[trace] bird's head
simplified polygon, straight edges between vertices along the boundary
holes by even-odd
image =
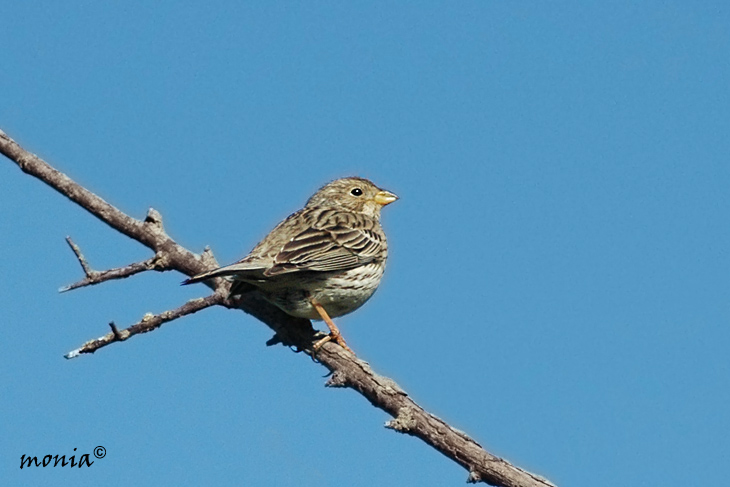
[[[381,208],[397,200],[398,196],[388,191],[379,188],[369,180],[357,177],[349,177],[333,181],[324,186],[313,195],[306,204],[307,207],[320,206],[328,206],[337,207],[364,214],[374,218],[379,218]]]

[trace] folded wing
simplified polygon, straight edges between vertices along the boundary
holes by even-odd
[[[340,224],[318,228],[308,228],[287,242],[274,258],[274,265],[264,272],[264,276],[274,276],[280,274],[299,271],[314,271],[325,272],[346,270],[354,268],[384,257],[385,244],[380,234],[372,229],[366,228],[356,228]]]

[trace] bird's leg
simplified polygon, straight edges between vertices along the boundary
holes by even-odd
[[[330,334],[321,339],[314,344],[313,348],[315,352],[323,345],[329,341],[334,340],[343,348],[354,354],[354,352],[347,346],[345,341],[342,337],[338,328],[329,316],[322,305],[312,300],[311,302],[315,309],[326,324],[330,330]]]

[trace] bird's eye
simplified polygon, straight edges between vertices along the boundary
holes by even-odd
[[[363,193],[362,189],[358,188],[355,188],[351,190],[351,194],[355,196],[361,196]]]

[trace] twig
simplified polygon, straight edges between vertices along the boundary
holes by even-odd
[[[183,305],[173,310],[163,312],[157,315],[147,314],[138,322],[123,330],[118,330],[116,326],[112,321],[110,324],[111,332],[103,336],[85,343],[80,347],[66,354],[64,358],[71,359],[77,357],[82,354],[89,354],[112,343],[126,340],[132,336],[142,333],[150,332],[166,323],[209,307],[221,304],[226,301],[225,296],[218,293],[206,297],[194,299],[187,302]]]
[[[122,339],[122,337],[119,331],[114,322],[110,322],[109,325],[116,340],[121,341]]]
[[[349,387],[357,391],[375,406],[397,418],[389,427],[419,438],[468,470],[468,480],[473,482],[482,481],[496,486],[515,487],[549,487],[554,484],[538,476],[529,473],[486,451],[471,438],[420,408],[391,380],[375,374],[368,365],[334,343],[327,343],[317,351],[317,360],[334,374],[329,386]],[[34,155],[26,151],[0,130],[0,152],[13,161],[25,172],[41,180],[88,211],[113,228],[164,256],[170,268],[190,276],[215,268],[217,264],[209,251],[197,255],[180,246],[165,233],[158,213],[151,210],[144,222],[132,218],[81,186]],[[226,300],[202,306],[189,303],[183,306],[200,306],[197,310],[215,304],[236,306],[267,324],[276,334],[276,341],[310,353],[317,336],[309,321],[291,317],[267,302],[256,292],[248,292],[234,303]],[[166,319],[163,314],[147,318],[125,330],[110,333],[71,352],[69,356],[89,353],[112,342],[126,339],[133,334],[150,331],[173,318]],[[228,284],[219,279],[205,284],[216,288],[216,294],[205,299],[217,300],[227,294]]]
[[[66,239],[67,242],[76,256],[84,272],[87,277],[91,277],[94,272],[90,267],[87,262],[79,247],[73,241],[70,236],[67,236]]]
[[[170,270],[160,252],[153,257],[144,261],[133,263],[123,267],[111,269],[103,271],[96,271],[91,268],[88,263],[77,244],[72,241],[71,237],[66,237],[66,240],[76,256],[85,274],[85,278],[72,284],[60,288],[58,292],[65,292],[86,286],[98,284],[106,281],[126,278],[139,273],[151,270],[162,271]]]

